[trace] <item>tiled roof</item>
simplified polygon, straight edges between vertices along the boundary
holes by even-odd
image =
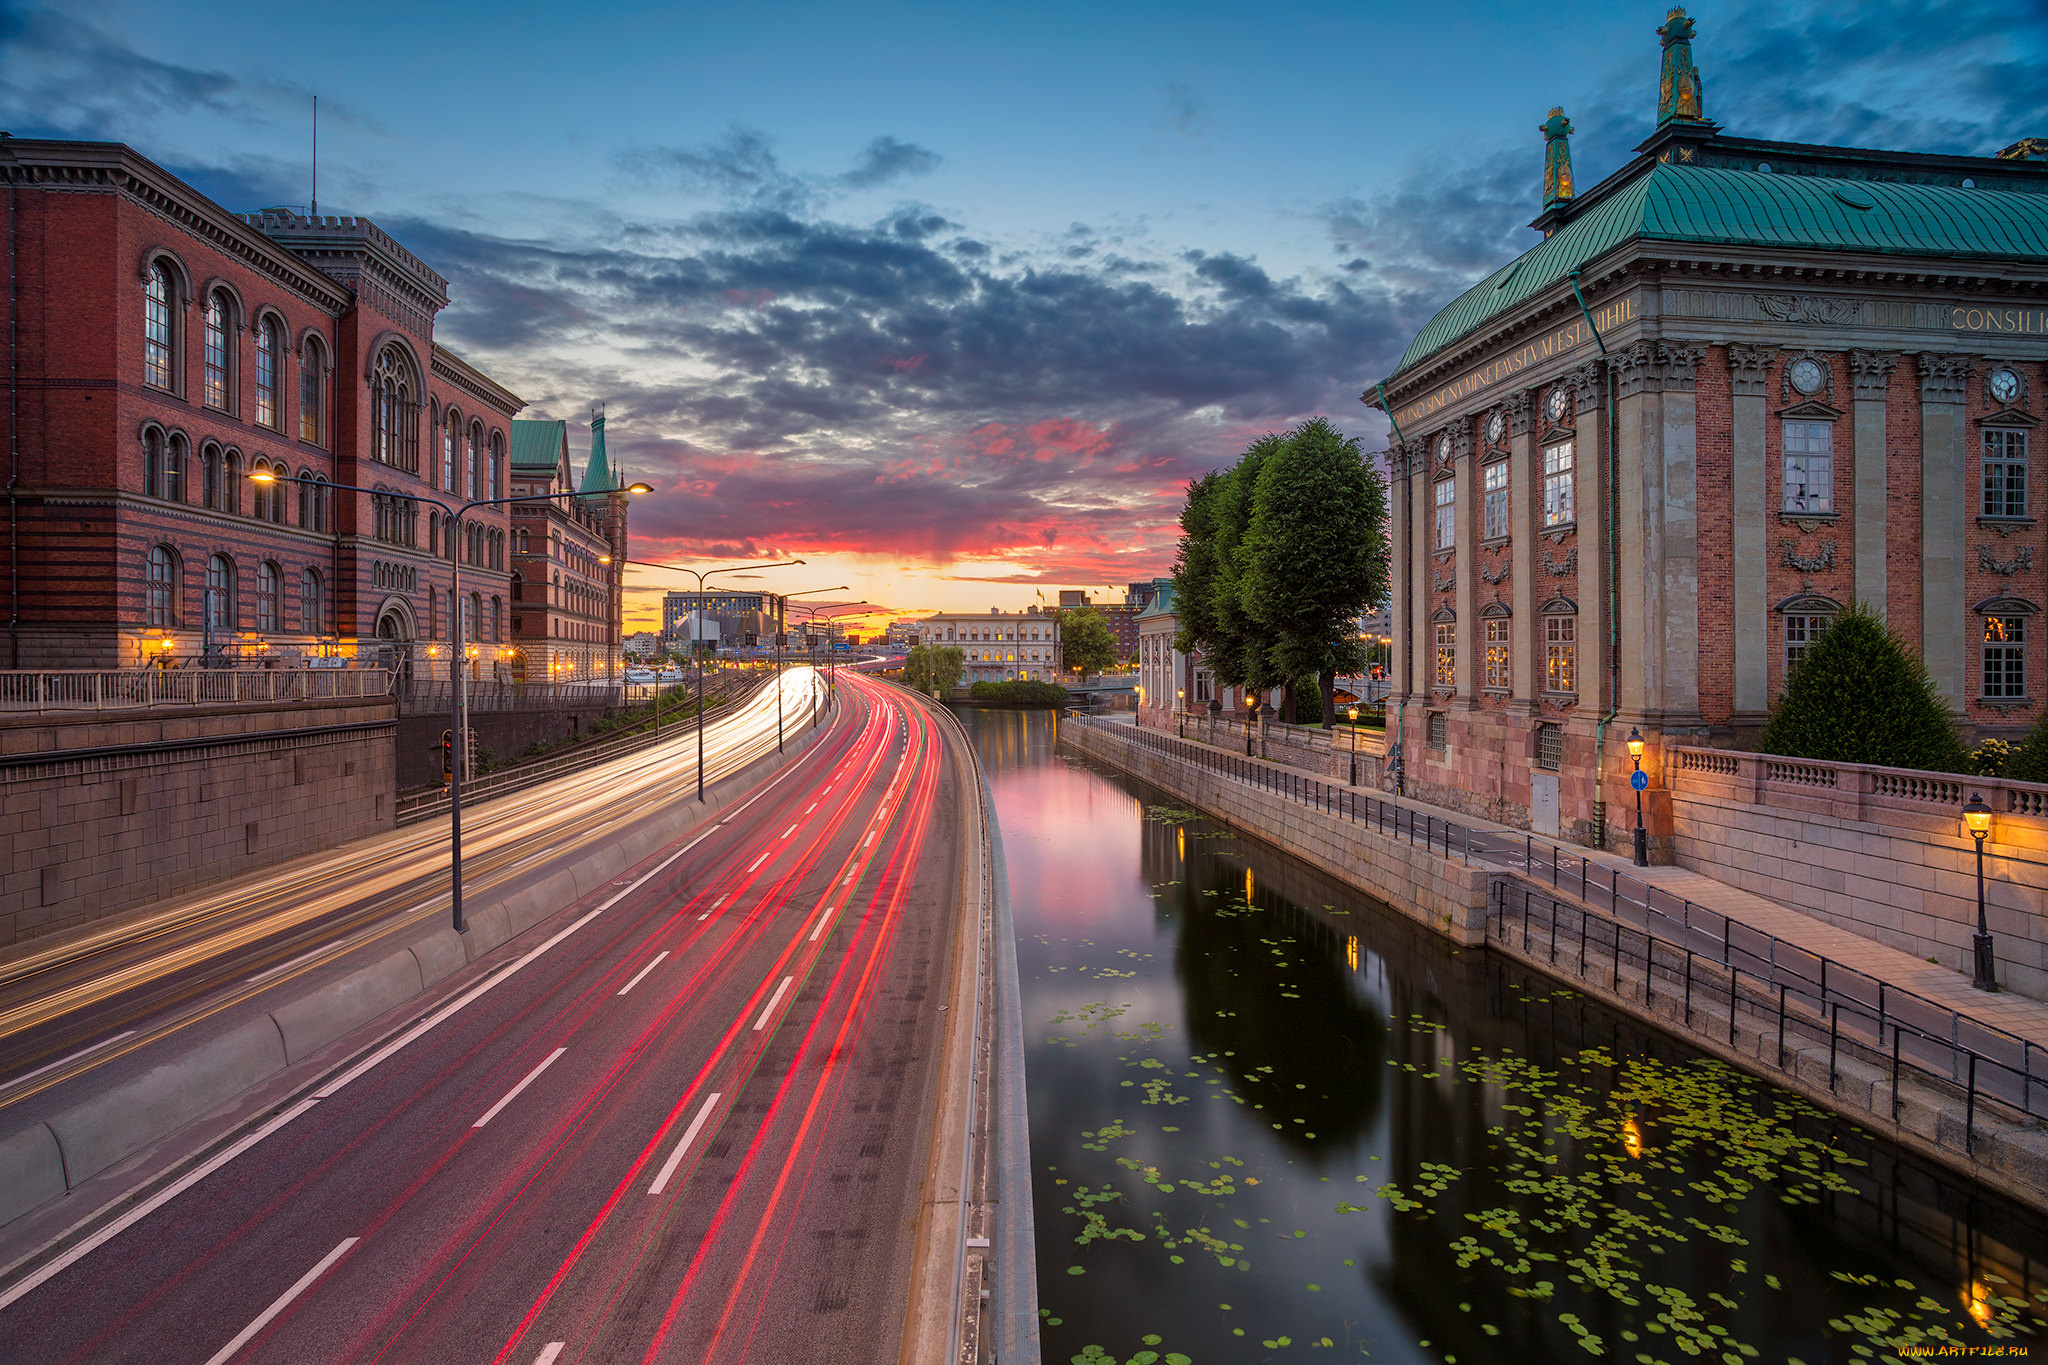
[[[2048,195],[1876,180],[1848,180],[1741,170],[1658,165],[1640,178],[1587,206],[1546,239],[1484,279],[1437,314],[1416,336],[1394,372],[1398,374],[1566,277],[1570,272],[1629,240],[1820,249],[1947,259],[2048,260]]]
[[[511,459],[514,467],[553,469],[558,465],[566,435],[566,421],[514,420],[511,425]]]

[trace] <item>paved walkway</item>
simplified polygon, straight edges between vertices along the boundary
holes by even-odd
[[[1530,842],[1538,851],[1551,847],[1575,860],[1582,857],[1598,867],[1611,868],[1758,931],[1767,933],[1893,987],[1910,991],[1956,1013],[2048,1048],[2048,1003],[2009,993],[1987,993],[1973,989],[1963,974],[1817,919],[1810,914],[1726,884],[1706,874],[1674,866],[1633,867],[1631,858],[1541,836],[1408,797],[1396,798],[1383,790],[1362,786],[1351,789],[1440,821]],[[1185,740],[1186,744],[1242,759],[1242,751]],[[1316,775],[1319,780],[1343,788],[1331,778]],[[1288,766],[1269,759],[1273,767]]]

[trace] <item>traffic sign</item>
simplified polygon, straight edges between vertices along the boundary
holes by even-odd
[[[1632,773],[1630,779],[1630,784],[1633,789],[1639,792],[1647,789],[1649,785],[1649,778],[1647,773],[1638,770]]]

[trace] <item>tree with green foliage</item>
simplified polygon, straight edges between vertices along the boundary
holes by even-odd
[[[1015,679],[1004,681],[978,681],[971,685],[970,696],[973,700],[1036,706],[1062,706],[1069,700],[1069,694],[1066,688],[1057,684],[1023,679]]]
[[[2005,762],[2002,775],[2013,780],[2037,783],[2048,783],[2048,715],[2044,715],[2013,748]]]
[[[1335,677],[1365,668],[1364,648],[1357,636],[1356,619],[1367,602],[1383,599],[1389,590],[1388,502],[1384,480],[1363,458],[1358,443],[1318,416],[1294,430],[1264,462],[1256,488],[1239,589],[1247,615],[1259,625],[1270,665],[1289,681],[1289,712],[1296,679],[1313,676],[1321,702],[1321,723],[1327,728],[1336,724]]]
[[[1949,773],[1970,773],[1970,760],[1958,739],[1950,713],[1922,661],[1871,608],[1859,602],[1836,616],[1807,647],[1773,708],[1759,744],[1760,751],[1777,755]]]
[[[1204,641],[1204,658],[1219,682],[1261,693],[1288,682],[1267,654],[1267,638],[1246,607],[1242,586],[1247,568],[1246,551],[1259,478],[1265,463],[1283,447],[1285,438],[1270,434],[1257,439],[1219,482],[1214,499],[1212,533],[1216,570],[1208,595],[1212,638]]]
[[[943,696],[957,686],[964,670],[964,653],[960,648],[920,643],[911,649],[906,658],[902,674],[905,685],[927,694],[935,692]]]
[[[1173,566],[1173,597],[1177,628],[1173,648],[1186,654],[1218,637],[1211,602],[1217,571],[1214,531],[1217,491],[1226,474],[1214,470],[1187,485],[1186,498],[1179,520],[1182,531]]]
[[[1062,666],[1069,671],[1079,671],[1084,675],[1099,674],[1116,662],[1116,642],[1107,621],[1091,607],[1063,613],[1060,623]]]

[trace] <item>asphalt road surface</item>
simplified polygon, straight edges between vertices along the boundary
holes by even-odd
[[[446,1002],[289,1104],[222,1155],[0,1293],[0,1359],[24,1362],[520,1362],[647,1361],[894,1362],[900,1354],[960,903],[959,784],[939,723],[897,692],[842,673],[832,732],[756,792],[596,895],[472,966]]]

